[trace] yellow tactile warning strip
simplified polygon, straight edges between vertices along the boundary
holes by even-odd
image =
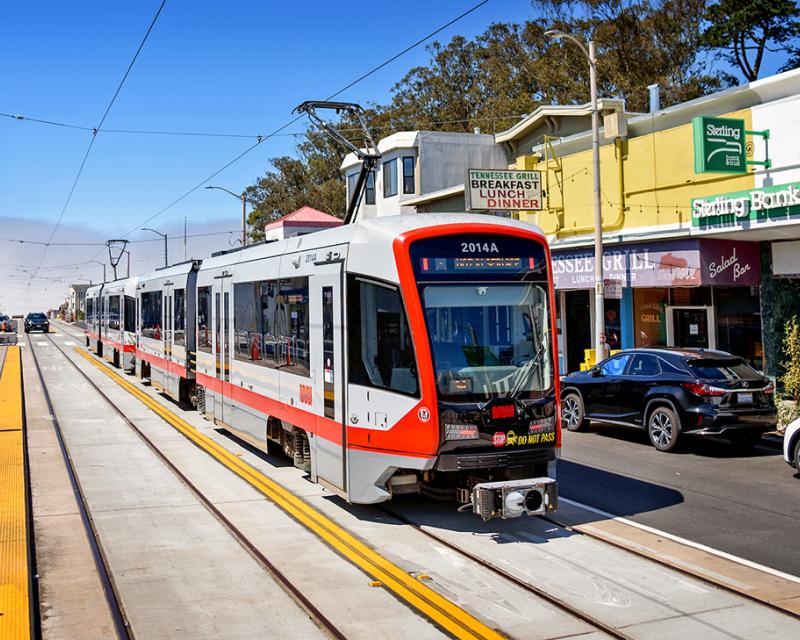
[[[196,445],[261,492],[287,513],[313,532],[331,547],[412,607],[458,638],[477,640],[482,639],[502,639],[502,635],[385,558],[298,497],[242,460],[232,453],[203,434],[115,372],[78,347],[73,349],[147,406]]]
[[[16,640],[30,637],[29,580],[27,541],[27,504],[25,495],[22,385],[20,347],[8,347],[0,378],[0,640]]]

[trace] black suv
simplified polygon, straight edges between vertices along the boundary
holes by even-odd
[[[738,448],[745,450],[755,446],[763,433],[775,428],[777,416],[774,400],[774,385],[741,359],[726,352],[685,348],[650,348],[626,350],[605,360],[588,371],[573,373],[562,378],[561,392],[563,425],[571,431],[580,430],[590,419],[605,422],[645,428],[654,447],[661,452],[674,449],[681,435],[721,436],[730,440]]]
[[[29,333],[31,331],[39,330],[45,333],[49,332],[49,321],[44,313],[30,313],[25,317],[24,324],[24,329],[25,333]]]

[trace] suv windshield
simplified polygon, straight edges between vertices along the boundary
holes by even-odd
[[[45,320],[46,318],[44,314],[42,313],[31,313],[28,315],[28,319],[33,320]]]
[[[494,397],[509,396],[524,398],[539,397],[553,385],[553,373],[548,345],[549,321],[546,290],[538,284],[519,282],[487,282],[481,283],[428,284],[421,286],[422,300],[431,346],[439,395],[444,401],[484,401]]]
[[[700,379],[708,380],[729,381],[735,381],[743,379],[748,379],[750,380],[759,378],[759,374],[740,359],[724,359],[720,360],[702,359],[693,359],[688,361],[688,365],[689,371]]]

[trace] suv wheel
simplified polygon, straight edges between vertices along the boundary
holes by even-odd
[[[651,442],[656,449],[663,452],[672,451],[677,445],[680,433],[680,421],[677,415],[671,408],[664,406],[658,406],[649,413],[647,421],[647,431]]]
[[[585,418],[585,412],[582,397],[578,394],[573,392],[566,395],[562,401],[562,420],[569,431],[578,431],[584,428],[588,422]]]
[[[795,443],[794,456],[794,461],[796,470],[800,473],[800,441]]]

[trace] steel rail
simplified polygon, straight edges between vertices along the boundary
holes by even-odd
[[[634,640],[634,638],[623,631],[596,618],[541,588],[527,582],[517,576],[454,544],[442,537],[423,528],[418,524],[386,506],[380,505],[378,509],[463,557],[473,562],[510,582],[516,586],[542,599],[574,617],[619,640]]]
[[[250,553],[279,584],[284,590],[315,623],[321,630],[337,640],[346,640],[346,636],[306,597],[298,587],[265,556],[211,501],[158,447],[154,442],[135,425],[82,369],[69,358],[67,352],[62,349],[53,338],[48,335],[49,339],[65,358],[81,375],[127,425],[148,447],[178,478],[195,496],[211,514],[216,517],[243,548]]]
[[[129,622],[123,608],[120,597],[109,568],[108,561],[100,545],[97,531],[87,505],[86,500],[71,457],[68,450],[59,421],[54,408],[32,340],[28,342],[44,397],[58,442],[79,511],[81,519],[114,626],[117,638],[121,640],[132,640],[132,636]]]

